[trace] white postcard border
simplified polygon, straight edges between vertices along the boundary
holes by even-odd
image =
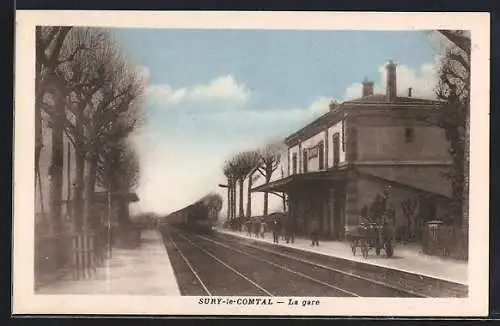
[[[489,116],[489,13],[421,13],[341,12],[164,12],[40,11],[17,11],[16,26],[14,161],[13,274],[13,313],[20,314],[148,314],[171,315],[288,315],[361,316],[483,316],[488,314],[489,246]],[[471,152],[470,165],[470,194],[469,297],[457,299],[347,298],[318,298],[322,303],[318,306],[309,307],[278,305],[267,306],[209,305],[198,304],[198,297],[106,296],[35,295],[33,291],[34,249],[34,115],[35,25],[60,25],[149,28],[258,29],[384,30],[471,29],[472,38],[471,109],[470,136]]]

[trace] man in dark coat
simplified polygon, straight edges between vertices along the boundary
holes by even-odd
[[[280,224],[277,218],[275,217],[272,222],[273,241],[275,243],[279,243],[279,234]]]
[[[294,231],[295,233],[294,226],[294,220],[290,217],[292,216],[288,216],[285,222],[286,240],[287,243],[294,243]]]
[[[260,229],[260,222],[259,220],[255,220],[252,222],[252,226],[255,237],[257,238],[259,237]]]
[[[251,219],[246,219],[248,220],[244,223],[246,231],[247,231],[247,235],[251,237],[252,235],[252,223]]]
[[[319,246],[319,240],[318,242],[319,232],[319,228],[318,223],[316,219],[314,219],[311,224],[311,234],[312,246]]]

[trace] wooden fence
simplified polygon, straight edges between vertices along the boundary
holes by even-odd
[[[62,232],[58,234],[45,234],[41,232],[36,232],[35,237],[35,284],[40,284],[44,279],[56,277],[58,274],[71,273],[73,279],[76,280],[92,278],[95,274],[97,267],[102,265],[105,259],[110,257],[111,250],[110,249],[107,229],[103,228],[94,232]]]
[[[444,225],[440,223],[428,223],[423,234],[423,250],[425,254],[436,256],[447,257],[464,260],[468,260],[468,230],[460,227],[449,225]]]

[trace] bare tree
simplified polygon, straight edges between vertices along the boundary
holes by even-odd
[[[260,159],[260,166],[258,171],[265,179],[265,184],[269,183],[271,179],[273,174],[279,166],[281,159],[281,152],[283,148],[283,144],[279,143],[267,144],[263,149],[259,151]],[[268,213],[268,192],[264,192],[264,216],[267,217]]]
[[[100,157],[100,161],[97,170],[97,180],[98,184],[108,189],[113,194],[125,195],[137,187],[139,181],[140,171],[139,161],[136,153],[133,148],[129,145],[125,139],[118,140],[120,141],[106,143],[106,145],[102,150]],[[125,211],[127,203],[121,199],[118,201],[120,212],[118,216],[121,225],[127,225],[130,221]],[[94,227],[98,227],[98,221],[92,220]]]
[[[72,27],[45,27],[37,26],[36,31],[36,68],[35,97],[35,132],[36,136],[35,151],[35,168],[38,173],[39,169],[39,161],[40,153],[43,147],[42,130],[42,104],[45,93],[48,91],[48,86],[51,84],[53,75],[60,62],[59,56],[61,51],[64,40]]]
[[[261,161],[258,158],[257,163],[247,176],[248,180],[247,197],[247,210],[246,214],[248,219],[250,219],[252,215],[252,207],[251,203],[252,199],[252,195],[251,191],[254,180],[255,182],[258,178],[260,176],[255,174],[255,173],[259,167],[258,163]]]
[[[233,172],[233,166],[231,161],[226,161],[223,170],[223,172],[227,179],[227,193],[228,197],[227,206],[228,206],[227,211],[227,217],[230,222],[232,221],[233,217],[233,184],[234,177]]]
[[[64,64],[64,74],[70,78],[67,83],[71,86],[71,92],[68,97],[67,109],[65,125],[65,131],[73,146],[75,154],[76,173],[74,183],[73,206],[73,215],[77,230],[81,229],[83,218],[83,200],[84,178],[85,160],[88,149],[88,134],[86,130],[86,123],[92,115],[92,110],[90,104],[94,96],[107,84],[111,83],[113,73],[109,68],[110,64],[117,55],[115,50],[111,45],[108,37],[104,30],[92,28],[74,28],[72,33],[68,36],[67,43],[69,48],[79,48],[85,51],[77,52],[73,59]]]
[[[50,184],[50,215],[53,221],[51,225],[52,232],[59,233],[61,225],[62,188],[63,182],[63,139],[64,127],[66,119],[65,110],[68,98],[72,91],[72,86],[76,76],[67,72],[67,65],[86,48],[81,44],[74,44],[68,41],[75,30],[70,27],[38,27],[36,33],[36,98],[35,102],[36,122],[35,168],[39,175],[39,157],[43,146],[41,137],[42,119],[42,110],[46,114],[46,118],[51,129],[51,161],[49,170]]]
[[[258,164],[260,160],[259,152],[255,151],[246,151],[238,154],[234,157],[233,161],[234,171],[235,177],[239,183],[239,227],[241,227],[244,216],[243,197],[244,181],[248,175]]]
[[[61,59],[55,71],[57,78],[59,92],[52,92],[49,103],[42,106],[52,121],[56,121],[58,139],[51,145],[56,148],[62,147],[62,125],[75,150],[76,164],[75,188],[73,199],[77,230],[89,219],[91,200],[94,190],[98,157],[111,134],[114,140],[124,139],[136,126],[141,117],[141,107],[140,98],[143,92],[143,86],[137,75],[136,69],[121,56],[119,50],[109,37],[107,31],[93,28],[74,28],[67,35],[61,50]],[[85,163],[88,163],[89,171],[85,185],[84,180]],[[62,155],[56,155],[60,168],[62,173]],[[86,200],[82,213],[83,191],[84,187]],[[60,194],[52,196],[61,198]]]
[[[122,140],[126,139],[142,120],[143,111],[142,98],[144,87],[134,68],[125,59],[114,52],[112,45],[107,48],[108,57],[100,70],[110,70],[111,80],[96,92],[89,103],[85,120],[86,144],[86,158],[88,166],[88,172],[85,187],[85,221],[90,220],[92,201],[98,170],[99,161],[106,149],[116,147],[120,153],[122,149]],[[106,189],[111,190],[111,185],[106,185]]]

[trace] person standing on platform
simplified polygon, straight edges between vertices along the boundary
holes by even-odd
[[[312,246],[319,246],[319,242],[318,238],[319,234],[319,228],[318,223],[316,219],[314,219],[311,224],[311,234]]]
[[[283,221],[284,239],[288,244],[289,241],[289,218],[287,217],[285,217]]]
[[[260,221],[257,219],[252,222],[252,224],[253,232],[255,237],[258,238],[260,233]]]
[[[251,219],[247,219],[247,221],[245,223],[245,228],[247,232],[247,234],[250,238],[252,235],[252,223]]]
[[[279,223],[277,219],[278,218],[274,218],[272,222],[273,241],[275,243],[279,243]]]
[[[264,238],[265,231],[266,225],[265,221],[263,220],[265,219],[261,219],[259,226],[260,224],[260,232],[261,238]]]
[[[279,233],[281,236],[281,238],[284,242],[286,239],[286,224],[285,226],[286,220],[286,216],[282,216],[279,221]]]
[[[289,216],[288,215],[286,222],[286,227],[285,225],[286,230],[286,234],[287,234],[286,238],[286,242],[289,243],[291,242],[293,245],[294,241],[294,220]]]

